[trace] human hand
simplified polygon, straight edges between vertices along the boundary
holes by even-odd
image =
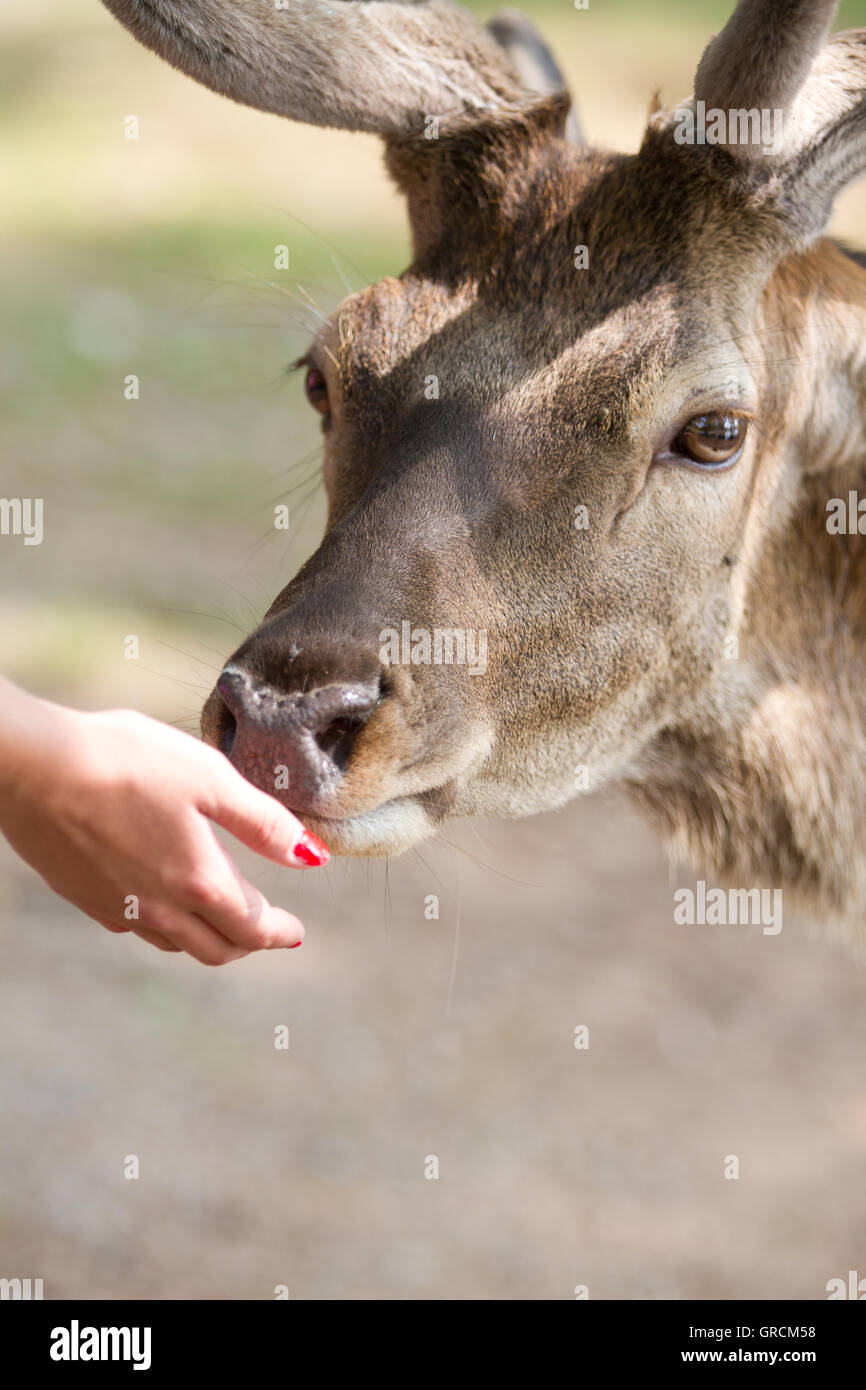
[[[270,903],[242,877],[211,828],[218,823],[260,855],[283,865],[301,868],[328,862],[328,851],[287,809],[243,779],[220,753],[188,735],[129,710],[85,714],[37,699],[0,679],[5,721],[0,738],[0,829],[17,853],[36,869],[52,889],[112,932],[132,932],[165,951],[186,951],[204,964],[223,964],[258,950],[301,945],[305,929],[296,917]]]

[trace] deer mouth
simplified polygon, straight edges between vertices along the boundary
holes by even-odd
[[[324,841],[333,852],[349,857],[374,857],[400,853],[433,834],[438,825],[438,819],[427,810],[414,795],[389,801],[374,809],[343,817],[303,815],[305,827]]]

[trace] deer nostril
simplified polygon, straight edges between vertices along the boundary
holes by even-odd
[[[344,716],[336,719],[315,733],[316,742],[324,754],[329,757],[341,772],[345,771],[358,733],[366,721],[366,717]]]
[[[237,722],[235,717],[225,705],[221,714],[218,746],[221,752],[228,757],[234,744],[237,732]]]

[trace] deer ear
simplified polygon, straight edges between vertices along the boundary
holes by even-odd
[[[726,136],[721,142],[740,168],[763,185],[769,202],[797,240],[807,240],[823,231],[837,193],[866,170],[866,30],[847,32],[826,41],[839,0],[741,0],[724,30],[709,45],[696,72],[694,101],[727,117]],[[759,125],[762,133],[760,142],[752,137]]]
[[[778,156],[786,195],[806,235],[818,235],[829,218],[834,200],[841,190],[866,172],[866,29],[837,35],[820,51],[804,84],[784,120]]]
[[[525,89],[543,95],[568,92],[567,82],[549,47],[533,24],[517,10],[503,10],[486,26],[509,56],[512,68]],[[564,134],[570,143],[583,144],[583,138],[577,113],[572,103]]]
[[[826,39],[838,6],[838,0],[741,0],[725,27],[710,43],[701,60],[695,77],[695,98],[711,108],[727,111],[734,109],[789,109],[806,80],[813,62]]]
[[[444,0],[283,0],[277,8],[274,0],[102,0],[109,10],[142,42],[197,81],[241,103],[312,124],[378,133],[389,140],[411,139],[423,132],[429,116],[462,118],[499,112],[518,112],[535,95],[521,86],[505,50],[468,10]]]

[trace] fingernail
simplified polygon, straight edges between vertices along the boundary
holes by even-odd
[[[330,858],[330,852],[324,843],[309,831],[305,831],[293,849],[294,856],[308,866],[312,867],[321,866],[327,863]]]
[[[300,942],[295,943],[287,949],[295,949],[299,947],[303,944],[303,941],[298,941]]]

